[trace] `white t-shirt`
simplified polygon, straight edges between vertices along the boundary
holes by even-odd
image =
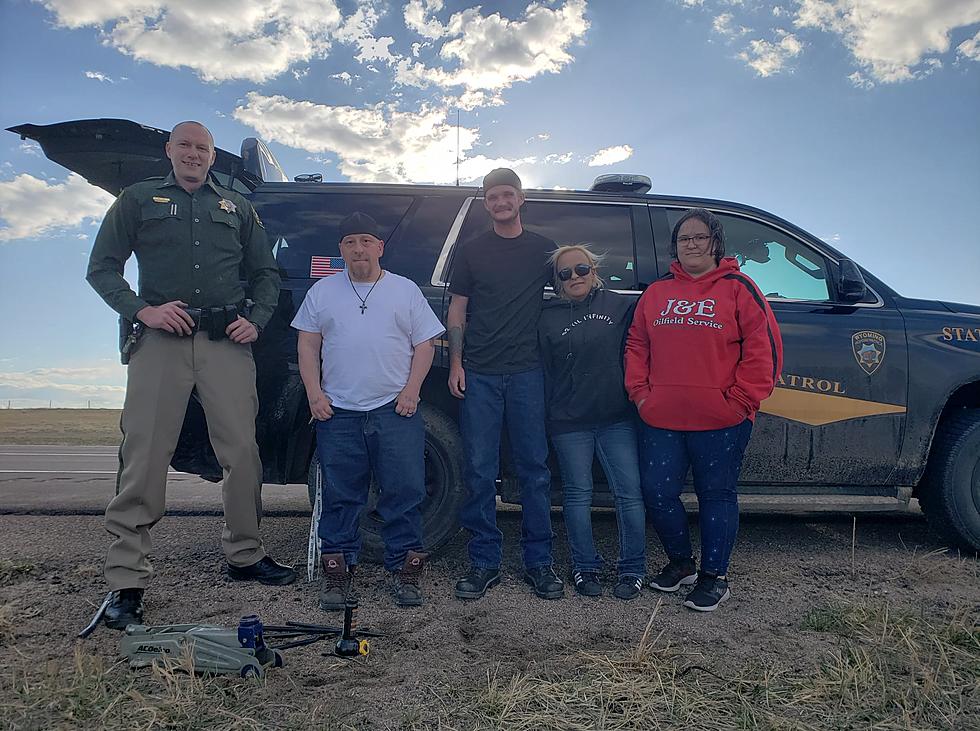
[[[445,328],[430,307],[418,286],[409,279],[386,271],[371,292],[372,282],[362,283],[352,282],[345,271],[320,280],[311,287],[291,324],[297,330],[321,334],[322,388],[335,407],[357,411],[368,411],[394,400],[407,383],[415,346],[444,332]],[[361,302],[354,290],[367,301],[365,311],[361,312]]]

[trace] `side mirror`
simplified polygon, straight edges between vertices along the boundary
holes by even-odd
[[[837,285],[839,299],[845,302],[857,302],[863,299],[867,292],[867,286],[859,267],[851,260],[842,258],[839,262],[839,277]]]

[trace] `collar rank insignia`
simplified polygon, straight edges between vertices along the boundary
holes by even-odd
[[[221,199],[218,204],[219,208],[223,211],[229,213],[235,213],[237,209],[234,203],[229,200],[225,199]]]

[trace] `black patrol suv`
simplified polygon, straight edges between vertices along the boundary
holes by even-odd
[[[697,205],[714,211],[724,222],[728,251],[765,292],[780,323],[786,362],[773,395],[762,404],[739,482],[742,494],[889,496],[903,500],[917,497],[933,527],[950,543],[972,552],[980,550],[980,306],[905,298],[826,243],[777,216],[740,203],[651,194],[644,176],[604,176],[588,191],[528,191],[522,218],[526,226],[561,243],[587,242],[606,254],[603,275],[611,289],[635,294],[668,271],[670,228],[685,209]],[[256,430],[267,483],[312,483],[318,471],[309,411],[297,364],[296,335],[288,325],[314,280],[343,266],[337,247],[339,221],[354,210],[368,212],[387,233],[383,266],[418,283],[436,313],[445,316],[455,247],[490,225],[478,188],[412,185],[324,183],[315,175],[289,181],[264,144],[250,137],[237,155],[219,150],[213,172],[221,183],[249,195],[267,229],[283,280],[278,310],[254,348],[260,405]],[[39,142],[48,157],[112,193],[138,180],[170,171],[163,147],[168,133],[124,120],[103,119],[13,127],[10,131]],[[447,388],[448,354],[443,342],[422,392],[426,434],[425,538],[428,549],[437,550],[458,532],[457,512],[464,495],[457,404]],[[210,446],[203,411],[192,397],[172,466],[217,481],[222,473]],[[504,451],[499,487],[502,501],[517,502],[518,492]],[[366,547],[378,553],[378,515],[370,510],[364,520]],[[612,503],[597,482],[596,504]]]

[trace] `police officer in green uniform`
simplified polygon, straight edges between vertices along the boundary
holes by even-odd
[[[174,170],[165,178],[151,178],[124,189],[104,218],[90,258],[86,280],[117,313],[141,327],[143,335],[130,351],[126,397],[121,420],[122,437],[116,495],[106,509],[105,528],[115,537],[106,556],[105,577],[111,592],[104,617],[107,626],[118,629],[143,620],[143,592],[152,574],[150,528],[164,515],[167,472],[180,433],[189,396],[195,386],[206,415],[211,443],[224,472],[223,495],[225,522],[222,538],[229,578],[278,585],[292,583],[296,572],[266,555],[260,535],[262,468],[255,439],[255,422],[258,406],[251,346],[270,319],[277,302],[280,280],[263,226],[250,203],[240,195],[217,185],[208,173],[216,157],[212,134],[198,122],[182,122],[173,128],[165,150]],[[123,277],[125,263],[133,253],[138,261],[140,292],[136,294]],[[241,264],[248,278],[248,292],[243,291],[239,278]],[[246,294],[254,303],[249,313],[244,308]]]

